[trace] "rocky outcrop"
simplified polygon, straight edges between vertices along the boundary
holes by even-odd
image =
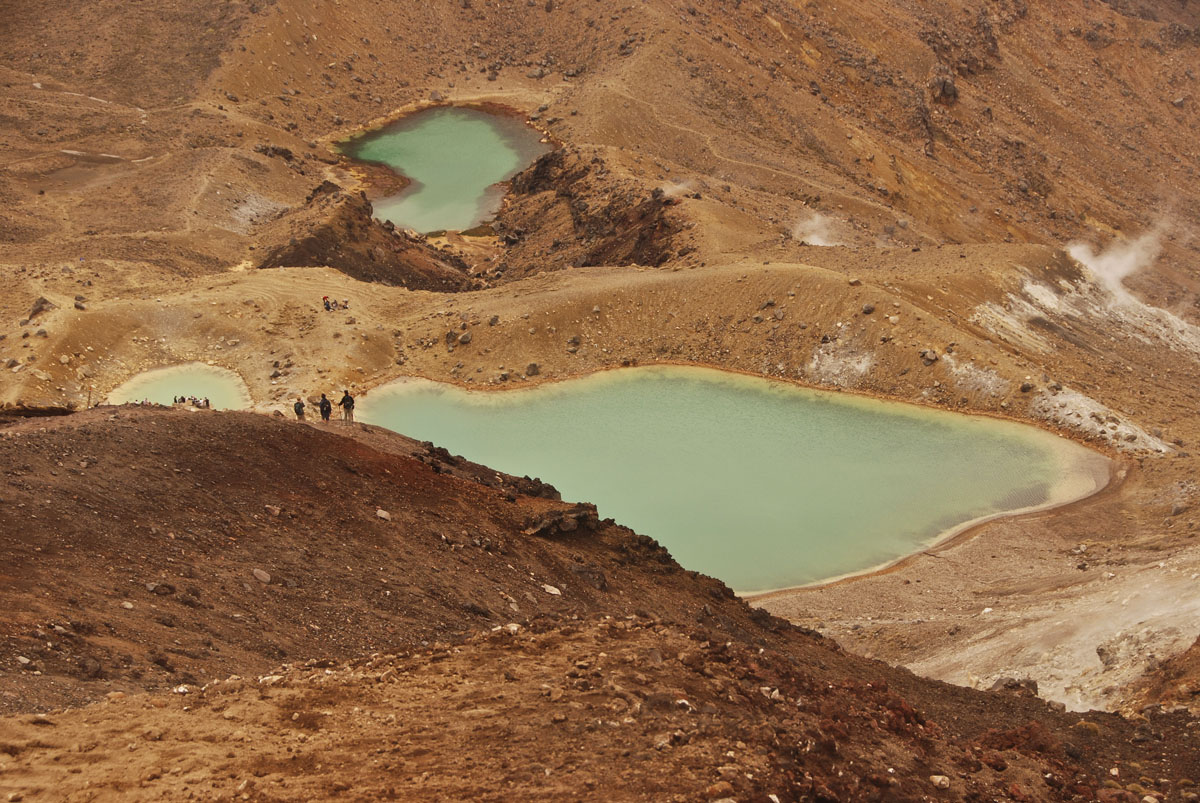
[[[457,258],[440,252],[420,239],[374,219],[372,206],[364,195],[345,192],[339,185],[325,181],[309,195],[304,206],[272,223],[264,232],[264,239],[276,243],[258,264],[258,268],[329,266],[360,280],[416,289],[449,292],[462,290],[471,286],[465,263]]]
[[[599,519],[595,505],[584,503],[580,503],[566,509],[554,509],[538,515],[527,520],[523,531],[525,535],[547,537],[552,537],[581,530],[595,530],[599,524]]]
[[[589,159],[577,151],[564,148],[549,152],[513,179],[510,196],[494,227],[508,248],[499,272],[503,278],[517,278],[537,271],[597,265],[660,265],[672,258],[676,249],[673,239],[681,225],[673,219],[668,210],[680,200],[657,189],[649,191],[630,182],[614,180],[599,157]]]

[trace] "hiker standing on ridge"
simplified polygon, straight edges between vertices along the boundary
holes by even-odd
[[[349,424],[354,422],[354,409],[355,401],[353,397],[349,394],[348,390],[344,390],[344,395],[338,403],[343,409],[343,422]]]
[[[297,399],[293,406],[297,419],[301,421],[305,421],[305,411],[304,413],[305,404],[300,396]]]
[[[328,422],[331,414],[332,404],[323,392],[318,403],[319,411],[323,422]]]

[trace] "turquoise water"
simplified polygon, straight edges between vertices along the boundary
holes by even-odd
[[[373,202],[376,216],[419,232],[468,229],[496,215],[505,189],[498,183],[505,182],[550,148],[540,141],[540,134],[517,119],[464,108],[444,107],[412,114],[382,129],[350,142],[343,150],[354,159],[384,164],[412,180],[401,194]]]
[[[110,405],[146,400],[160,404],[171,405],[175,396],[208,398],[212,409],[245,409],[251,406],[251,398],[243,380],[232,371],[199,363],[192,363],[147,371],[134,377],[111,392],[106,400]]]
[[[871,568],[917,550],[960,523],[1001,512],[1080,497],[1097,489],[1106,473],[1104,457],[1034,427],[798,388],[787,384],[693,368],[635,368],[521,391],[473,392],[425,381],[403,381],[367,393],[360,406],[360,419],[396,430],[511,474],[536,476],[556,486],[565,500],[595,502],[601,514],[660,541],[684,567],[715,576],[742,592],[794,586]]]

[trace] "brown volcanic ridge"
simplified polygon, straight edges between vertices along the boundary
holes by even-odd
[[[12,799],[481,799],[1193,799],[1200,704],[1198,404],[1200,6],[1194,0],[845,2],[698,0],[389,3],[361,0],[198,3],[96,1],[65,12],[42,3],[9,4],[0,31],[0,451],[0,691],[0,791]],[[415,376],[497,390],[651,362],[706,365],[824,388],[1016,419],[1082,441],[1113,459],[1113,480],[1103,492],[1067,507],[993,522],[872,576],[741,602],[718,582],[680,569],[660,547],[526,482],[372,428],[320,429],[257,415],[104,408],[79,412],[140,371],[195,360],[238,372],[259,414],[287,409],[288,399]],[[516,177],[495,222],[472,231],[417,234],[374,219],[373,203],[401,180],[346,161],[336,143],[403,114],[435,104],[468,104],[523,116],[557,147]],[[321,295],[353,299],[349,312],[323,313]]]
[[[103,407],[71,416],[18,422],[0,430],[6,481],[0,519],[5,561],[3,651],[23,661],[0,676],[3,706],[13,712],[2,720],[0,792],[36,799],[325,799],[731,798],[753,800],[1087,799],[1120,788],[1174,795],[1200,770],[1186,713],[1154,714],[1137,724],[1114,714],[1065,714],[1021,688],[991,694],[948,685],[845,652],[830,640],[750,607],[718,581],[683,570],[659,545],[581,507],[556,501],[549,487],[495,473],[406,438],[364,425],[307,425],[251,414]]]

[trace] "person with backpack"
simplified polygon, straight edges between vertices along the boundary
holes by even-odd
[[[320,414],[323,422],[329,422],[332,408],[332,404],[323,392],[318,405]]]
[[[300,396],[297,399],[293,406],[297,419],[301,421],[305,421],[305,412],[304,414],[305,404]]]
[[[354,422],[354,409],[355,401],[353,397],[349,394],[348,390],[344,390],[344,395],[338,403],[343,409],[343,423],[349,424]]]

